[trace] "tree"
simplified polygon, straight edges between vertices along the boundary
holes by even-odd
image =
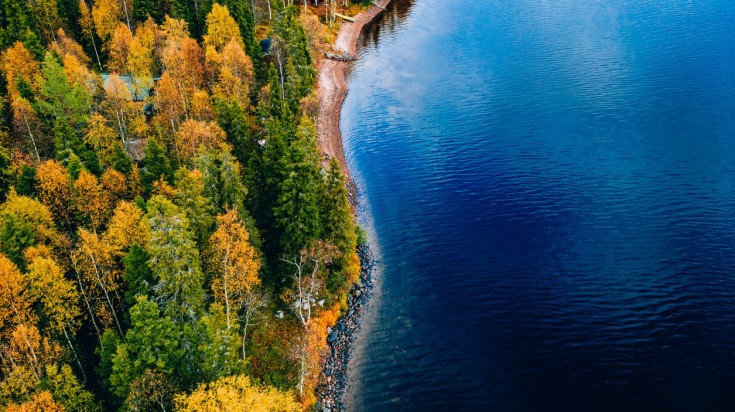
[[[18,266],[25,267],[26,263],[23,257],[23,253],[28,247],[36,245],[46,245],[53,248],[59,244],[61,236],[56,230],[51,212],[45,205],[31,198],[17,195],[11,192],[7,200],[0,208],[0,251]]]
[[[96,233],[108,218],[111,212],[112,202],[110,198],[110,193],[102,188],[95,176],[83,169],[73,184],[74,207],[76,212],[77,222]]]
[[[214,216],[214,209],[209,198],[207,197],[205,192],[203,175],[200,171],[181,168],[176,173],[176,194],[173,201],[184,211],[191,224],[191,228],[196,238],[198,247],[201,249],[206,242],[213,229],[215,221]]]
[[[100,239],[98,235],[80,228],[78,232],[79,241],[73,255],[73,264],[83,296],[87,301],[88,309],[94,308],[94,313],[90,313],[90,317],[98,319],[101,324],[106,327],[114,325],[121,337],[123,333],[122,325],[119,319],[118,312],[119,305],[116,303],[120,288],[122,274],[115,262],[112,248]]]
[[[86,88],[81,85],[70,85],[62,66],[51,53],[47,53],[41,70],[43,75],[40,79],[39,99],[37,103],[39,112],[49,118],[49,122],[53,129],[57,154],[60,158],[64,156],[64,151],[70,151],[78,156],[83,162],[85,167],[92,171],[98,171],[96,155],[84,146],[80,137],[79,133],[84,126],[91,107],[91,96]]]
[[[78,62],[79,66],[86,68],[86,66],[90,63],[90,59],[86,54],[80,44],[77,43],[72,37],[68,36],[62,28],[58,28],[56,31],[56,37],[50,47],[54,51],[63,58],[72,57]]]
[[[40,69],[40,65],[34,58],[31,52],[20,42],[15,42],[12,47],[8,48],[2,55],[2,70],[5,76],[8,95],[12,98],[19,96],[19,91],[18,86],[21,82],[28,86],[33,93],[38,90],[36,79]]]
[[[153,273],[148,265],[149,256],[141,246],[136,244],[131,247],[129,252],[123,259],[123,263],[125,267],[125,273],[123,278],[127,288],[124,294],[124,300],[126,304],[131,306],[135,303],[138,296],[148,296],[154,283]]]
[[[72,224],[74,202],[71,187],[71,179],[66,169],[60,163],[50,160],[41,164],[38,168],[36,173],[37,183],[37,189],[40,199],[49,209],[52,213],[56,221],[65,227],[69,228]]]
[[[129,393],[123,404],[126,410],[135,411],[146,411],[159,410],[164,411],[173,410],[173,398],[178,388],[175,377],[170,374],[164,373],[156,370],[146,369],[141,374],[132,381]]]
[[[100,410],[100,405],[96,402],[92,393],[84,389],[83,385],[79,382],[68,365],[61,365],[56,364],[45,367],[45,379],[40,385],[42,389],[50,391],[56,401],[69,411],[83,411],[96,412]]]
[[[185,412],[209,412],[222,411],[231,412],[238,411],[253,412],[257,411],[268,412],[295,412],[300,411],[301,407],[292,394],[280,391],[274,388],[254,386],[247,376],[237,375],[222,378],[210,383],[202,384],[191,394],[181,394],[176,396],[175,400],[178,410]]]
[[[29,4],[34,17],[36,29],[40,31],[47,43],[52,43],[55,39],[55,32],[61,25],[61,20],[58,11],[57,0],[37,0]]]
[[[148,238],[148,233],[145,228],[141,223],[143,216],[143,211],[133,203],[121,201],[117,205],[111,218],[108,223],[106,232],[103,237],[105,244],[109,245],[111,251],[115,256],[120,257],[126,255],[131,248],[136,245],[145,245]]]
[[[44,391],[36,395],[30,400],[19,405],[12,404],[7,407],[6,412],[35,412],[39,411],[48,412],[64,412],[66,409],[54,400],[50,392]]]
[[[11,106],[13,113],[13,125],[17,136],[22,136],[26,138],[24,142],[26,147],[30,142],[30,152],[34,154],[35,159],[37,163],[41,163],[41,154],[48,155],[50,143],[45,137],[41,130],[41,122],[38,118],[30,102],[22,97],[19,96],[11,100]]]
[[[210,12],[207,16],[206,22],[207,32],[203,37],[205,47],[213,47],[217,52],[221,52],[230,41],[235,40],[240,46],[244,45],[240,29],[237,23],[230,14],[228,8],[217,3],[214,3]]]
[[[186,101],[183,99],[175,80],[170,76],[168,72],[164,72],[156,85],[156,93],[154,96],[154,101],[158,111],[155,117],[158,121],[161,127],[170,127],[172,134],[176,134],[182,119],[187,114],[187,108]]]
[[[360,266],[359,259],[356,254],[357,240],[353,215],[347,199],[347,192],[341,171],[336,159],[332,157],[325,181],[324,194],[321,198],[320,210],[320,220],[324,239],[333,244],[341,252],[335,258],[335,268],[330,272],[330,276],[327,282],[327,287],[331,292],[336,293],[340,290],[345,291],[349,282],[356,282],[359,277]]]
[[[280,230],[280,244],[283,255],[292,257],[296,255],[312,241],[319,239],[321,232],[321,225],[318,205],[322,190],[321,186],[322,178],[319,170],[317,152],[315,145],[315,132],[313,126],[309,119],[302,117],[302,121],[294,140],[291,144],[285,160],[288,164],[285,179],[282,181],[276,207],[273,212],[277,226]]]
[[[158,283],[153,287],[155,298],[161,305],[165,314],[178,322],[199,318],[204,310],[204,275],[201,269],[199,253],[193,235],[190,230],[190,223],[184,212],[168,200],[160,196],[154,196],[147,202],[148,211],[143,222],[151,232],[145,248],[150,257],[149,264]]]
[[[285,301],[289,303],[294,314],[305,329],[309,326],[312,317],[323,304],[323,302],[319,303],[327,274],[327,265],[331,263],[333,258],[337,252],[333,245],[322,241],[317,241],[301,251],[298,257],[290,259],[281,259],[288,264],[292,270],[292,285],[283,295]]]
[[[236,329],[230,329],[227,324],[226,316],[220,304],[216,303],[210,307],[210,313],[201,319],[202,328],[204,335],[198,346],[198,353],[201,357],[201,372],[205,380],[214,380],[218,378],[242,371],[244,365],[243,360],[239,358],[239,337]]]
[[[79,10],[80,12],[79,25],[84,36],[89,39],[95,54],[96,60],[98,64],[100,71],[102,70],[102,66],[97,47],[95,40],[95,30],[93,18],[92,14],[89,8],[86,4],[85,0],[79,0]]]
[[[105,93],[106,97],[103,106],[108,118],[113,120],[114,128],[123,146],[127,149],[131,140],[141,134],[145,128],[145,121],[142,108],[140,104],[132,101],[132,97],[128,87],[119,76],[112,74],[105,89]]]
[[[21,165],[19,174],[18,174],[15,186],[16,191],[19,195],[26,196],[31,196],[35,194],[35,190],[36,170],[35,168],[25,164]]]
[[[223,130],[214,122],[205,122],[194,120],[188,120],[181,124],[176,136],[176,144],[179,155],[183,162],[188,162],[201,150],[208,150],[220,148],[226,144],[226,136]]]
[[[111,70],[118,73],[128,74],[128,60],[130,53],[130,49],[133,42],[133,38],[131,30],[124,23],[118,23],[114,30],[112,35],[107,45],[110,57],[108,65]]]
[[[261,282],[258,275],[261,265],[256,249],[249,242],[249,234],[238,217],[236,210],[229,210],[224,214],[217,217],[217,229],[212,235],[209,242],[211,252],[212,266],[216,275],[211,285],[216,299],[224,305],[228,331],[232,328],[239,311],[249,302],[248,295],[254,292]],[[246,330],[242,333],[246,335]]]
[[[75,348],[71,340],[81,324],[80,296],[73,282],[65,278],[62,269],[50,255],[36,257],[30,261],[27,273],[29,297],[40,304],[40,313],[42,318],[48,326],[50,332],[59,337],[63,336],[64,341],[68,346],[76,361],[83,375],[84,370]]]
[[[154,62],[154,50],[156,46],[156,39],[158,28],[153,20],[149,19],[143,24],[139,25],[132,43],[130,45],[127,66],[127,71],[134,76],[134,80],[133,85],[135,92],[139,94],[149,87],[153,78]]]
[[[169,159],[163,147],[152,139],[149,139],[146,146],[144,160],[145,166],[141,180],[141,182],[146,193],[150,193],[153,189],[153,183],[162,178],[169,182],[173,182],[173,170]]]
[[[223,99],[237,102],[241,107],[246,108],[250,107],[250,99],[249,94],[250,88],[254,81],[253,65],[251,59],[244,51],[239,43],[233,38],[223,49],[219,59],[220,63],[218,75],[218,82],[214,89],[215,96]]]
[[[112,368],[110,379],[113,393],[117,396],[124,399],[128,397],[134,381],[144,375],[147,370],[156,371],[169,376],[173,375],[183,355],[183,350],[180,345],[180,330],[169,317],[162,317],[160,311],[155,303],[147,300],[145,296],[139,296],[134,306],[130,309],[131,327],[125,336],[125,342],[118,345],[111,360]]]
[[[244,207],[244,199],[247,191],[242,182],[240,165],[228,150],[218,150],[200,151],[191,163],[203,174],[205,191],[218,214],[230,209],[236,209],[241,217],[248,217]]]
[[[27,280],[21,273],[17,266],[6,257],[0,254],[0,340],[5,340],[9,339],[19,325],[26,325],[35,323],[35,318],[31,309],[34,302],[29,297],[27,293]]]
[[[152,18],[155,22],[160,24],[164,16],[168,15],[168,4],[162,4],[159,2],[152,0],[133,0],[133,14],[136,21],[141,22],[145,22],[148,18]]]
[[[106,46],[105,46],[109,51],[109,47],[108,43],[113,36],[116,28],[122,16],[120,4],[117,0],[99,0],[94,2],[91,14],[96,33]],[[83,12],[81,16],[85,16]]]

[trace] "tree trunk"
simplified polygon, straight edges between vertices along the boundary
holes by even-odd
[[[83,384],[86,384],[87,380],[86,374],[82,365],[75,349],[68,334],[66,326],[63,329],[65,337],[70,349],[72,352],[83,378]]]

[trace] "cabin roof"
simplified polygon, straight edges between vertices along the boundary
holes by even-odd
[[[158,78],[154,79],[150,79],[135,77],[131,75],[117,75],[119,77],[130,91],[133,101],[144,101],[149,95],[150,90]],[[109,86],[111,75],[110,73],[103,73],[99,75],[102,79],[105,87]]]

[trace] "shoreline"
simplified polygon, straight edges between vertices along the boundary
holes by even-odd
[[[336,158],[342,170],[346,180],[349,202],[356,213],[356,186],[350,176],[344,153],[340,128],[340,121],[341,109],[347,94],[346,71],[350,62],[334,60],[322,57],[318,65],[318,79],[317,83],[318,105],[318,113],[316,126],[318,139],[317,144],[319,149],[328,159]],[[332,48],[335,52],[352,56],[356,56],[359,38],[365,26],[371,22],[385,10],[391,0],[377,0],[365,10],[357,15],[354,22],[342,22],[341,26]]]
[[[373,273],[376,261],[367,243],[358,245],[358,254],[361,264],[360,283],[352,286],[348,294],[348,308],[346,313],[338,319],[333,329],[328,328],[327,346],[329,351],[324,360],[315,391],[317,399],[316,409],[326,412],[347,410],[344,398],[348,382],[347,371],[348,362],[351,357],[351,348],[365,306],[370,299],[374,285]],[[323,58],[319,61],[317,90],[319,111],[317,124],[318,148],[328,158],[336,158],[344,174],[347,188],[348,200],[355,215],[357,214],[357,189],[346,162],[340,128],[341,109],[347,94],[346,73],[349,62]],[[376,0],[371,6],[357,15],[353,23],[343,22],[332,49],[338,53],[356,57],[358,41],[366,25],[370,23],[383,12],[392,0]]]

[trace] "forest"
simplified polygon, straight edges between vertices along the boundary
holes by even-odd
[[[355,249],[362,238],[348,202],[344,178],[337,161],[324,158],[317,148],[315,124],[318,109],[314,89],[317,59],[332,35],[328,13],[335,1],[320,6],[327,16],[281,0],[169,0],[0,0],[0,324],[0,411],[211,410],[297,411],[312,408],[328,329],[346,308],[347,291],[359,279],[360,263]]]

